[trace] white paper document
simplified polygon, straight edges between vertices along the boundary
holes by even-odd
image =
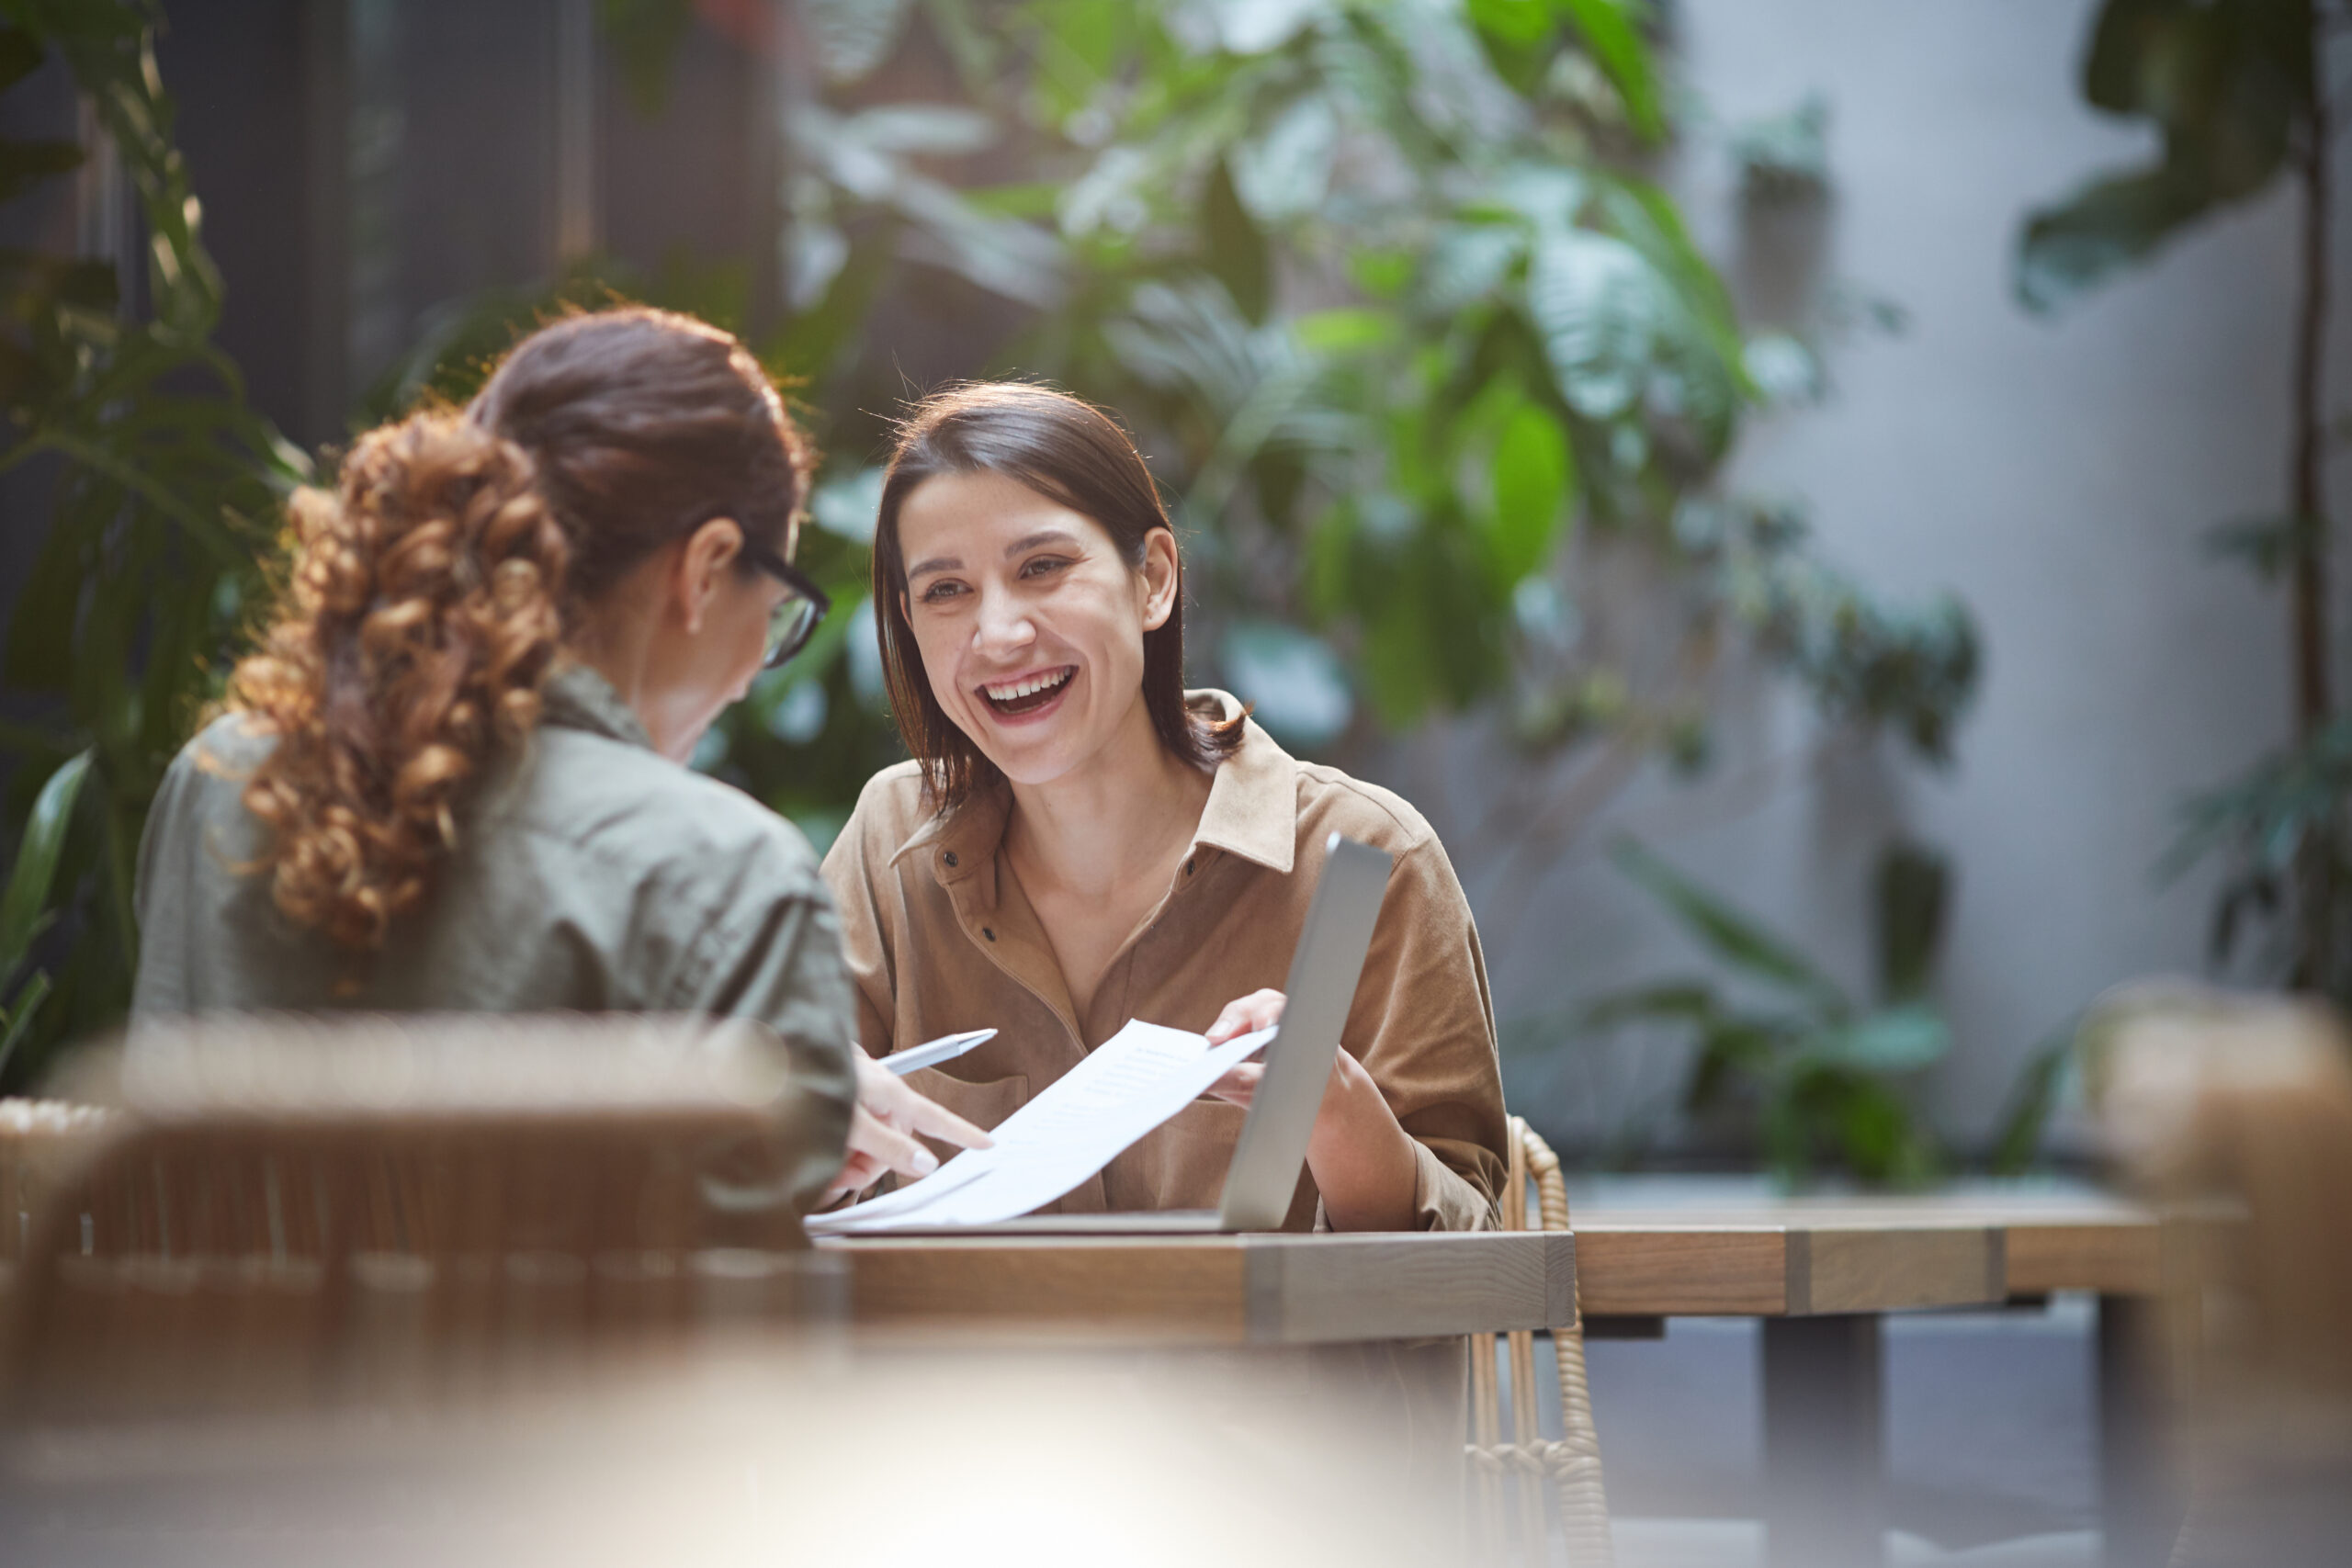
[[[848,1210],[809,1217],[805,1227],[814,1235],[846,1235],[917,1225],[927,1227],[990,1224],[1025,1214],[1065,1195],[1202,1094],[1229,1069],[1263,1047],[1276,1032],[1265,1030],[1214,1047],[1201,1035],[1133,1021],[993,1131],[993,1147],[962,1152],[928,1178]]]

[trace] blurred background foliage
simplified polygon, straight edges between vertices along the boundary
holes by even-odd
[[[62,57],[87,104],[88,141],[0,141],[0,201],[76,173],[114,198],[127,186],[144,236],[144,273],[126,276],[113,258],[0,248],[0,405],[7,419],[0,475],[24,469],[49,492],[48,531],[27,579],[16,588],[0,675],[40,716],[0,728],[8,762],[6,819],[14,871],[0,907],[0,1083],[23,1080],[55,1042],[118,1021],[126,1004],[137,943],[130,894],[138,838],[161,773],[192,730],[242,607],[262,576],[283,494],[309,473],[309,462],[246,404],[238,370],[210,342],[221,310],[222,281],[199,241],[200,205],[173,140],[173,109],[152,53],[155,10],[147,5],[8,0],[0,5],[0,93],[21,84],[51,51]]]
[[[2018,237],[2015,292],[2030,310],[2049,314],[2155,258],[2182,233],[2286,183],[2300,211],[2291,352],[2279,369],[2289,394],[2288,464],[2278,498],[2209,531],[2211,554],[2243,565],[2283,594],[2294,726],[2292,742],[2184,807],[2181,836],[2160,868],[2168,877],[2213,854],[2228,864],[2213,909],[2210,947],[2216,964],[2236,961],[2261,980],[2318,990],[2352,1005],[2352,719],[2339,701],[2330,581],[2333,532],[2324,484],[2328,457],[2352,438],[2352,428],[2328,413],[2324,375],[2328,311],[2331,163],[2344,105],[2323,71],[2327,38],[2352,26],[2352,8],[2335,0],[2107,0],[2098,9],[2082,63],[2081,93],[2092,107],[2156,131],[2154,159],[2097,178],[2068,197],[2029,215]]]
[[[1855,999],[1815,962],[1634,840],[1623,839],[1611,850],[1617,867],[1659,902],[1720,970],[1720,976],[1674,978],[1616,991],[1588,1004],[1576,1022],[1584,1031],[1604,1031],[1636,1021],[1665,1025],[1688,1034],[1691,1061],[1678,1110],[1690,1117],[1758,1127],[1767,1166],[1786,1184],[1800,1184],[1825,1164],[1842,1168],[1866,1182],[1918,1187],[1948,1168],[1948,1158],[1913,1096],[1917,1077],[1950,1054],[1952,1032],[1934,999],[1933,984],[1950,903],[1951,874],[1943,858],[1919,845],[1897,842],[1883,849],[1872,882],[1875,986],[1868,1001]],[[1621,1163],[1638,1153],[1639,1128],[1625,1130],[1632,1146],[1612,1152]]]
[[[803,0],[787,9],[781,255],[682,256],[650,273],[590,254],[543,287],[447,302],[353,412],[360,426],[430,396],[463,397],[513,337],[553,310],[628,298],[692,310],[747,336],[829,453],[802,549],[838,607],[815,645],[725,719],[697,761],[796,818],[822,847],[872,771],[900,754],[884,712],[864,573],[888,421],[910,398],[962,376],[1039,377],[1111,406],[1133,425],[1183,530],[1198,613],[1194,678],[1234,688],[1293,749],[1350,765],[1439,715],[1471,715],[1517,746],[1524,763],[1480,830],[1522,888],[1646,761],[1702,769],[1724,671],[1760,663],[1792,681],[1830,725],[1877,733],[1930,763],[1948,761],[1977,675],[1976,631],[1956,601],[1887,604],[1821,557],[1796,503],[1730,491],[1720,475],[1747,420],[1822,397],[1836,334],[1896,320],[1891,307],[1831,296],[1803,319],[1747,327],[1661,181],[1702,118],[1671,84],[1660,16],[1631,0]],[[9,380],[10,463],[53,460],[61,487],[43,564],[19,594],[7,679],[53,698],[50,721],[11,730],[13,840],[42,777],[90,747],[96,784],[54,882],[62,991],[46,1039],[91,1026],[121,1004],[132,940],[123,892],[145,792],[193,720],[259,568],[276,491],[304,474],[204,343],[219,302],[146,39],[151,6],[0,0],[19,75],[47,50],[65,52],[139,189],[153,242],[145,296],[130,303],[72,256],[7,262],[10,358],[53,369]],[[1724,137],[1746,204],[1816,201],[1829,178],[1821,105]],[[595,17],[639,113],[662,112],[691,0],[598,0]],[[1861,1115],[1835,1094],[1768,1092],[1807,1128],[1771,1136],[1888,1177],[1916,1165],[1905,1133],[1877,1156],[1813,1127]],[[79,151],[10,152],[11,179],[70,168]],[[1851,1074],[1910,1071],[1857,1055]]]

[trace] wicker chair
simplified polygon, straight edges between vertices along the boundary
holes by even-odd
[[[807,1248],[792,1198],[807,1176],[807,1104],[780,1041],[757,1026],[700,1020],[487,1019],[316,1021],[250,1018],[147,1031],[128,1045],[85,1055],[63,1087],[74,1100],[104,1111],[23,1108],[0,1149],[0,1188],[20,1236],[0,1348],[1,1385],[18,1416],[83,1416],[437,1397],[526,1372],[576,1367],[590,1347],[717,1323],[799,1321],[838,1304],[839,1283]]]
[[[1495,1342],[1483,1335],[1470,1341],[1472,1441],[1466,1450],[1476,1503],[1476,1528],[1483,1558],[1499,1553],[1515,1513],[1519,1540],[1529,1563],[1543,1564],[1548,1559],[1547,1512],[1555,1514],[1571,1568],[1610,1568],[1613,1554],[1598,1441],[1587,1383],[1581,1310],[1572,1301],[1570,1320],[1551,1329],[1563,1416],[1562,1438],[1549,1441],[1539,1437],[1533,1333],[1521,1331],[1499,1336],[1510,1389],[1512,1439],[1505,1443],[1500,1435],[1500,1380]],[[1541,1229],[1565,1232],[1571,1229],[1565,1181],[1556,1154],[1519,1117],[1509,1120],[1510,1164],[1502,1219],[1505,1229],[1528,1229],[1527,1184],[1532,1180]],[[1547,1511],[1542,1480],[1550,1480],[1555,1506]]]

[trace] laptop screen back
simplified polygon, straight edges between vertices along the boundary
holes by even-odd
[[[1380,909],[1393,860],[1388,853],[1334,833],[1289,972],[1284,1010],[1276,1036],[1265,1048],[1265,1069],[1238,1144],[1220,1201],[1219,1228],[1227,1232],[1278,1230],[1287,1214]]]

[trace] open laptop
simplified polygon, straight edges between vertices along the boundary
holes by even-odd
[[[1288,1213],[1383,899],[1393,859],[1387,852],[1332,833],[1327,857],[1289,971],[1285,1007],[1275,1035],[1263,1049],[1264,1074],[1254,1095],[1216,1210],[1034,1214],[992,1224],[929,1227],[905,1224],[879,1234],[886,1237],[928,1235],[1239,1233],[1277,1230]]]

